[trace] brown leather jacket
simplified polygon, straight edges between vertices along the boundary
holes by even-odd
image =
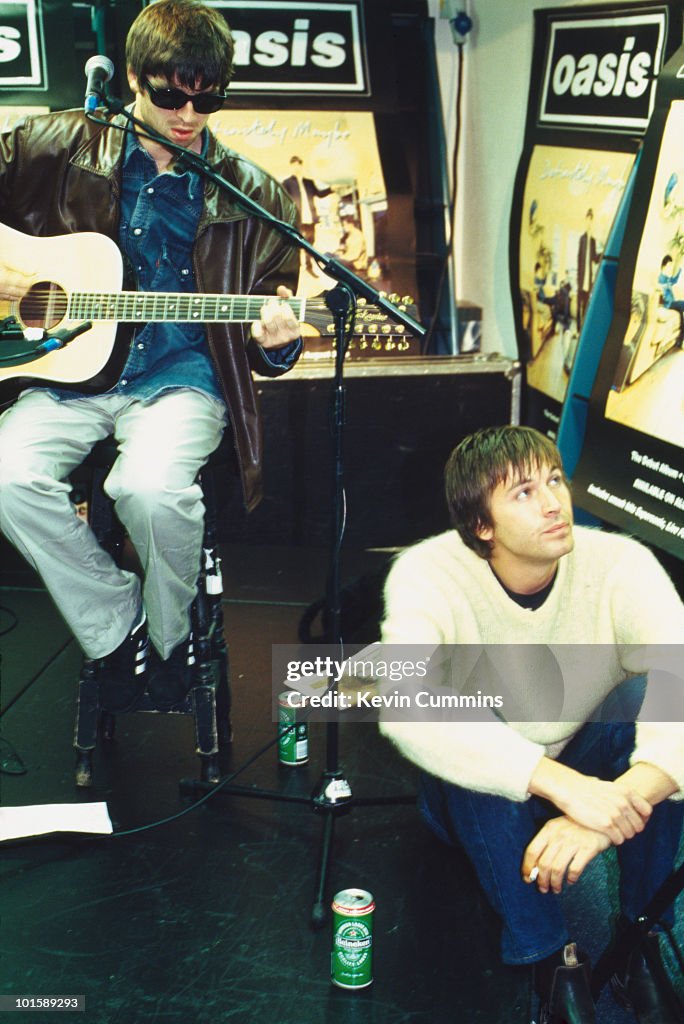
[[[116,128],[99,126],[86,119],[81,111],[66,111],[28,118],[12,131],[0,136],[0,220],[20,231],[37,236],[86,231],[98,231],[118,242],[121,161],[125,134]],[[216,184],[206,181],[203,207],[192,257],[199,291],[226,294],[274,294],[279,283],[296,289],[300,254],[273,229],[242,211]],[[262,433],[251,369],[265,376],[277,376],[284,371],[271,366],[256,343],[249,339],[249,329],[239,324],[209,324],[207,330],[210,349],[228,406],[247,508],[254,508],[261,496]],[[296,208],[279,184],[261,169],[234,152],[225,149],[211,134],[207,159],[225,177],[278,218],[295,224]],[[115,125],[126,123],[122,114],[111,119]]]

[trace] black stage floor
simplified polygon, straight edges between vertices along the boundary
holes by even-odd
[[[116,831],[141,828],[128,837],[97,839],[56,836],[4,844],[0,861],[2,908],[0,995],[85,995],[87,1024],[189,1021],[246,1024],[444,1024],[476,1022],[518,1024],[529,1021],[527,974],[498,965],[496,924],[483,901],[471,868],[459,852],[442,846],[423,826],[413,806],[357,807],[336,821],[328,895],[348,886],[370,889],[376,900],[374,985],[353,994],[329,984],[330,928],[313,931],[310,916],[322,823],[310,806],[232,797],[211,801],[160,827],[145,829],[146,825],[188,809],[191,800],[179,792],[178,779],[197,776],[191,718],[137,714],[118,717],[116,740],[97,755],[94,789],[83,792],[74,787],[72,736],[79,653],[46,594],[27,576],[4,572],[0,604],[16,617],[16,627],[2,636],[3,758],[11,742],[27,767],[24,775],[0,774],[3,806],[106,800]],[[323,588],[327,559],[325,550],[247,546],[226,549],[226,619],[233,679],[235,740],[224,770],[236,769],[275,734],[270,709],[272,643],[295,643],[300,615]],[[340,726],[340,759],[356,798],[414,793],[415,776],[368,723]],[[579,942],[595,957],[605,945],[615,897],[611,854],[605,855],[565,900]],[[240,777],[240,783],[307,797],[325,767],[325,725],[311,725],[310,763],[295,769],[279,767],[272,748]],[[344,579],[380,569],[387,557],[375,551],[344,555]],[[598,1011],[601,1024],[629,1024],[605,992]],[[28,1010],[29,1021],[54,1021],[54,1013]],[[0,632],[12,617],[1,613]]]

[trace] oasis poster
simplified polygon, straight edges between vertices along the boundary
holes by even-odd
[[[607,4],[535,11],[535,36],[524,150],[518,169],[511,219],[510,274],[518,350],[528,369],[524,420],[555,438],[572,370],[580,344],[602,344],[604,338],[586,338],[582,331],[608,240],[629,179],[640,142],[654,108],[657,77],[666,57],[681,40],[682,4],[645,3],[625,5]]]
[[[679,49],[660,76],[656,108],[645,139],[617,276],[614,314],[591,395],[585,440],[573,485],[574,501],[590,512],[680,557],[684,557],[684,300],[684,148],[684,46]]]

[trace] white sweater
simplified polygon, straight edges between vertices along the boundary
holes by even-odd
[[[522,608],[506,594],[485,560],[466,547],[456,531],[448,531],[411,547],[398,557],[387,579],[382,640],[388,644],[485,644],[496,661],[496,644],[583,645],[581,669],[564,688],[561,721],[505,721],[463,722],[392,721],[381,715],[380,729],[408,759],[427,771],[457,785],[522,801],[527,798],[530,779],[542,756],[556,756],[609,693],[627,676],[650,672],[647,696],[641,711],[632,763],[643,760],[659,767],[677,782],[681,791],[674,798],[684,798],[684,714],[672,709],[684,702],[684,654],[684,633],[684,607],[671,581],[650,551],[630,538],[576,526],[574,551],[562,558],[552,590],[543,605],[535,611]],[[510,649],[501,648],[509,690],[519,686],[522,706],[545,699],[543,672],[535,680],[525,671],[517,681]],[[678,720],[650,721],[655,717],[674,718]],[[665,685],[671,695],[662,702]]]

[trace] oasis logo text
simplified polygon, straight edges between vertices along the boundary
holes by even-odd
[[[539,125],[573,127],[578,129],[624,131],[642,134],[647,127],[654,104],[657,75],[662,67],[667,27],[667,11],[663,9],[637,14],[554,20],[550,23],[539,115]]]
[[[210,0],[211,5],[221,10],[232,29],[235,41],[235,72],[230,91],[260,92],[323,93],[345,93],[368,94],[362,0],[347,0],[343,2],[309,2],[302,0]]]
[[[0,88],[16,91],[27,89],[43,89],[47,86],[43,63],[44,47],[43,47],[40,3],[35,0],[14,0],[5,3],[0,1]]]

